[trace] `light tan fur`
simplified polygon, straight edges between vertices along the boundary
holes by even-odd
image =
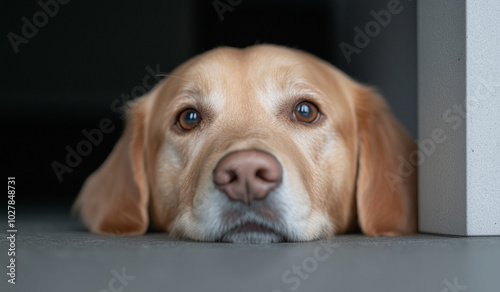
[[[236,150],[257,149],[272,153],[281,164],[286,174],[286,199],[295,210],[282,210],[291,214],[296,211],[294,222],[284,222],[294,226],[294,240],[311,240],[355,230],[358,225],[366,235],[402,235],[416,232],[416,172],[391,187],[384,174],[398,174],[398,156],[407,157],[416,147],[413,141],[391,114],[383,99],[374,91],[356,82],[329,64],[301,51],[270,45],[259,45],[243,49],[219,48],[193,58],[182,65],[144,97],[132,102],[124,134],[102,166],[88,178],[75,204],[88,228],[93,232],[101,234],[143,234],[149,226],[166,231],[175,236],[199,240],[214,240],[204,229],[209,228],[202,212],[208,212],[207,204],[217,196],[213,191],[212,172],[218,161],[226,154]],[[292,113],[294,104],[305,99],[315,103],[321,112],[321,117],[315,124],[305,125],[293,119]],[[180,132],[175,123],[180,110],[194,107],[202,116],[202,123],[190,132]],[[281,213],[276,209],[266,209],[269,218]]]

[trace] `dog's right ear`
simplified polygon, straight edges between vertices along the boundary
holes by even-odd
[[[147,96],[129,103],[130,108],[124,132],[105,162],[86,180],[73,207],[74,210],[78,210],[84,223],[92,232],[100,234],[111,234],[136,235],[145,233],[149,224],[147,207],[149,196],[148,181],[145,164],[146,135],[147,123]]]

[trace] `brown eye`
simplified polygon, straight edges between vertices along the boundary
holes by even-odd
[[[181,113],[178,118],[178,124],[181,129],[186,130],[191,130],[193,129],[200,123],[201,119],[200,114],[195,110],[191,109],[187,109],[182,112]]]
[[[313,103],[305,101],[302,101],[295,106],[294,113],[294,117],[299,121],[305,123],[312,123],[316,121],[319,115],[319,113],[318,109]]]

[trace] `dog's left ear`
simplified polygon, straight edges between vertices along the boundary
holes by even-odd
[[[136,235],[145,233],[149,224],[147,209],[149,190],[145,164],[146,130],[146,118],[147,114],[147,96],[129,103],[130,108],[124,132],[105,162],[85,182],[74,206],[73,210],[79,210],[81,218],[91,232],[102,234]]]
[[[415,233],[417,229],[417,167],[409,164],[410,155],[415,155],[416,145],[400,123],[394,118],[382,97],[369,88],[360,88],[357,92],[355,98],[355,108],[358,127],[358,152],[357,207],[359,224],[364,233],[371,236],[386,235],[392,236]],[[403,160],[408,162],[400,166]]]

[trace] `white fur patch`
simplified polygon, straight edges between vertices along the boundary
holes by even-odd
[[[324,215],[312,213],[311,202],[307,193],[299,183],[291,184],[286,173],[284,171],[282,184],[274,190],[263,200],[255,201],[249,206],[237,201],[232,201],[223,193],[216,189],[211,180],[197,190],[193,201],[192,212],[184,214],[175,222],[173,231],[190,238],[205,241],[220,241],[262,243],[275,242],[284,240],[291,241],[304,241],[313,239],[323,234],[322,229],[331,228],[331,224]],[[254,223],[276,232],[229,232],[235,228],[246,223]],[[261,215],[259,211],[262,207],[274,212],[273,220]],[[231,214],[238,214],[229,220],[225,219]]]

